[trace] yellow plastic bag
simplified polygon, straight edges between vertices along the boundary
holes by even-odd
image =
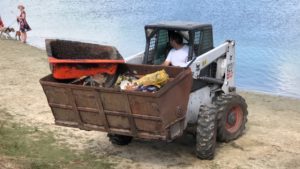
[[[138,85],[142,85],[146,86],[150,85],[154,85],[158,87],[160,87],[167,83],[169,79],[169,75],[167,74],[165,70],[161,70],[150,74],[148,74],[139,79],[140,80],[135,81]]]

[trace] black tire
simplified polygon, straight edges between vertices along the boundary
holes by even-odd
[[[113,87],[113,86],[117,80],[119,75],[117,71],[116,73],[112,75],[106,74],[107,79],[106,80],[104,84],[104,87],[109,88]]]
[[[209,160],[213,160],[215,151],[216,143],[217,128],[216,119],[216,109],[214,106],[208,107],[209,106],[204,106],[200,108],[200,113],[198,118],[196,134],[196,154],[199,159]]]
[[[132,141],[132,137],[131,136],[127,136],[115,134],[107,134],[107,137],[108,135],[110,141],[112,144],[121,145],[127,145]]]
[[[218,119],[217,140],[221,142],[228,142],[236,139],[242,135],[245,128],[245,125],[247,121],[247,117],[248,113],[247,109],[247,105],[244,99],[240,95],[236,94],[223,94],[219,96],[218,96],[215,101],[215,105],[217,106],[218,112]]]

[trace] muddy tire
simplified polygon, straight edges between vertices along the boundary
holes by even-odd
[[[205,106],[200,108],[200,111],[197,124],[196,137],[196,154],[199,159],[210,160],[214,158],[214,156],[216,144],[217,126],[216,121],[216,109],[214,106],[208,107],[209,106]]]
[[[112,144],[121,145],[127,145],[132,141],[132,137],[131,136],[127,136],[115,134],[109,134],[106,136],[108,136],[110,141]]]
[[[247,105],[245,101],[240,95],[234,94],[224,94],[219,96],[218,96],[216,100],[215,101],[215,105],[217,106],[218,112],[218,119],[217,140],[221,142],[228,142],[236,139],[242,135],[245,128],[245,125],[247,121],[247,117],[248,113],[247,109]]]

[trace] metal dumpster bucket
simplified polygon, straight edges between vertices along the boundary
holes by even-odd
[[[171,80],[157,92],[151,93],[136,91],[123,91],[119,89],[111,88],[102,88],[92,87],[70,84],[66,80],[60,81],[49,75],[41,79],[40,82],[46,95],[57,125],[74,127],[86,130],[95,130],[104,131],[110,133],[132,136],[136,138],[146,139],[171,140],[183,134],[184,127],[184,123],[190,91],[192,84],[192,75],[190,69],[186,69],[177,67],[168,67],[149,65],[120,64],[118,70],[119,74],[128,71],[135,72],[140,75],[151,73],[163,69],[168,73]]]
[[[125,63],[123,58],[115,47],[111,46],[107,46],[95,44],[79,42],[74,41],[46,39],[46,49],[50,66],[53,76],[57,79],[65,79],[78,78],[83,76],[92,75],[100,73],[114,74],[116,72],[118,63]]]

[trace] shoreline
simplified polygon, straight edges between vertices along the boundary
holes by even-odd
[[[261,95],[266,95],[272,97],[279,97],[291,99],[296,100],[300,100],[300,95],[298,98],[297,96],[281,94],[273,93],[262,91],[253,90],[241,88],[237,88],[237,92],[240,93],[240,92],[243,93],[247,93]]]
[[[300,95],[298,96],[292,95],[281,93],[275,93],[264,91],[252,89],[241,88],[237,87],[237,91],[239,92],[250,93],[266,95],[269,95],[275,97],[284,97],[294,99],[300,100]],[[46,52],[45,45],[44,47],[36,45],[34,44],[36,43],[29,43],[31,42],[24,44],[42,51]],[[82,42],[91,43],[95,43],[97,42],[89,41],[83,41]],[[76,39],[68,39],[68,40],[76,41]],[[16,40],[12,40],[17,42],[19,42]],[[63,39],[63,40],[67,40],[67,39]],[[4,40],[3,39],[1,39],[0,40]],[[6,40],[5,38],[4,41],[5,40]],[[10,41],[9,39],[8,41]]]

